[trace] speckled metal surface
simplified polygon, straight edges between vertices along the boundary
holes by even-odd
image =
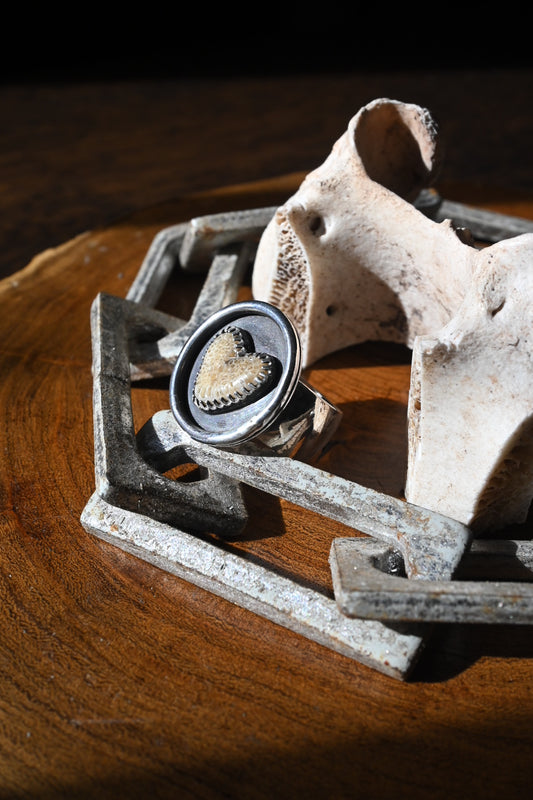
[[[408,622],[417,621],[454,623],[531,624],[533,620],[533,576],[531,570],[533,555],[533,543],[529,541],[500,540],[474,540],[463,560],[472,564],[485,562],[485,580],[434,580],[430,582],[410,579],[403,572],[400,554],[392,547],[372,539],[339,539],[332,543],[330,558],[335,596],[340,610],[349,617],[385,620],[391,622]],[[528,581],[523,580],[528,571],[532,575]]]

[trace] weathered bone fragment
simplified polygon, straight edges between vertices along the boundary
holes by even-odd
[[[273,303],[294,319],[302,340],[304,366],[338,349],[367,340],[385,340],[411,345],[417,335],[440,329],[457,311],[469,282],[476,250],[461,240],[449,221],[434,223],[412,204],[421,189],[429,185],[438,162],[436,127],[428,111],[418,106],[381,98],[360,109],[324,163],[306,177],[296,194],[280,207],[261,238],[254,266],[252,288],[255,298]]]
[[[380,98],[359,110],[323,164],[306,178],[296,193],[279,209],[262,236],[255,261],[252,288],[255,298],[274,303],[294,319],[302,340],[304,367],[333,351],[368,340],[399,342],[413,348],[412,377],[408,415],[409,444],[406,498],[411,503],[450,516],[479,532],[525,521],[533,493],[533,345],[531,333],[533,298],[533,236],[526,233],[479,250],[447,221],[438,223],[431,220],[412,203],[422,188],[430,184],[438,159],[436,129],[429,113],[420,107]]]
[[[494,245],[480,252],[470,287],[458,312],[448,324],[432,335],[418,337],[414,342],[409,407],[409,446],[406,497],[409,501],[457,519],[478,533],[525,521],[533,494],[533,237],[526,234]]]

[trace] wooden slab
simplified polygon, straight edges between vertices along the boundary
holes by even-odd
[[[2,495],[0,569],[0,797],[205,798],[379,798],[525,798],[533,780],[533,640],[530,626],[443,626],[436,629],[410,683],[402,683],[360,665],[174,577],[86,533],[78,519],[94,488],[89,308],[98,291],[124,297],[155,234],[162,228],[201,214],[281,203],[297,187],[300,175],[281,179],[194,195],[85,234],[37,257],[26,269],[0,283],[1,319]],[[406,462],[405,416],[409,381],[409,353],[402,348],[370,345],[349,349],[315,365],[305,377],[344,411],[344,422],[323,466],[354,481],[401,496]],[[332,591],[327,558],[332,537],[344,534],[343,527],[251,490],[246,493],[251,519],[245,538],[231,547],[290,576],[296,569],[313,586]],[[191,312],[199,278],[188,277],[171,285],[160,306],[183,318]],[[139,424],[168,403],[164,384],[135,388],[134,411]],[[493,203],[494,209],[533,218],[533,202]]]

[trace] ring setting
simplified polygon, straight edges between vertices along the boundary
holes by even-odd
[[[267,354],[254,352],[251,336],[247,332],[237,327],[231,325],[219,331],[209,343],[196,376],[193,391],[193,402],[200,408],[206,411],[215,413],[233,407],[242,406],[264,394],[275,379],[277,361]]]
[[[220,447],[233,447],[253,440],[265,445],[279,454],[303,456],[308,461],[321,452],[340,422],[341,412],[301,378],[302,362],[300,341],[296,328],[286,315],[272,304],[256,301],[243,301],[225,307],[215,312],[199,326],[180,351],[170,379],[170,406],[176,421],[194,440]]]

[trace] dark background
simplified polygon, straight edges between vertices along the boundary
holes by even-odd
[[[146,39],[137,30],[132,38],[126,33],[104,31],[96,34],[93,42],[88,32],[70,39],[44,37],[29,43],[27,49],[9,49],[0,54],[3,84],[75,83],[98,80],[160,80],[198,78],[251,78],[344,73],[351,74],[379,73],[406,70],[422,73],[432,70],[522,69],[532,66],[532,49],[529,42],[520,43],[528,28],[521,29],[518,20],[512,35],[506,35],[504,26],[500,31],[496,22],[488,37],[477,35],[467,26],[452,28],[453,39],[447,39],[446,29],[439,27],[425,41],[423,35],[412,31],[407,38],[390,23],[383,35],[376,38],[372,30],[348,32],[344,31],[316,33],[275,31],[264,38],[247,32],[238,36],[233,30],[214,34],[217,26],[211,26],[209,34],[188,36],[186,30],[174,38],[166,32],[146,30]]]
[[[4,17],[4,45],[0,50],[0,276],[22,269],[36,254],[95,226],[108,225],[130,213],[191,192],[310,170],[322,162],[359,107],[377,97],[389,97],[428,106],[438,122],[445,147],[442,178],[447,183],[472,186],[490,201],[492,190],[533,194],[533,160],[531,156],[533,70],[527,20],[509,8],[500,9],[499,19],[489,18],[487,10],[430,9],[362,12],[356,8],[298,7],[298,12],[281,8],[225,9],[217,20],[209,8],[144,7],[120,10],[90,6],[52,17],[50,11],[9,10]]]

